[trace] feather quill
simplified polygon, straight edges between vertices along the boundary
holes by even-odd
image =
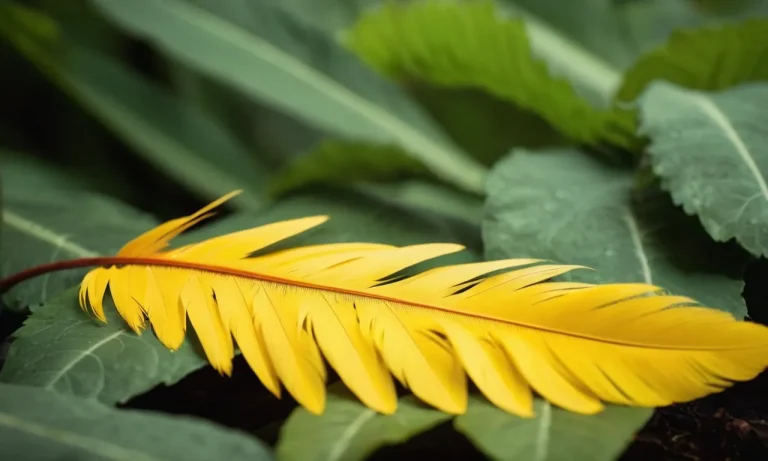
[[[364,243],[325,244],[281,250],[252,258],[253,253],[325,222],[325,215],[288,220],[228,234],[175,249],[167,249],[171,239],[211,215],[215,208],[238,193],[234,191],[191,215],[169,221],[127,243],[117,254],[120,265],[92,269],[83,279],[79,295],[80,305],[105,322],[103,298],[108,289],[128,326],[139,334],[149,323],[160,341],[173,351],[183,343],[188,317],[213,368],[230,375],[236,345],[263,385],[279,398],[283,387],[311,413],[322,414],[325,402],[326,361],[364,404],[381,413],[390,414],[397,408],[394,378],[422,400],[448,413],[461,414],[467,407],[467,375],[491,402],[512,414],[531,417],[533,391],[564,409],[589,415],[602,411],[603,402],[650,407],[691,400],[754,377],[768,365],[768,327],[735,320],[730,314],[699,306],[688,297],[663,294],[657,286],[635,283],[596,285],[550,281],[554,277],[581,267],[530,259],[515,259],[439,267],[405,278],[387,280],[390,275],[417,263],[463,249],[459,244],[427,244],[402,247]]]

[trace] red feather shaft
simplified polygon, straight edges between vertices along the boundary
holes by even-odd
[[[25,270],[0,280],[0,293],[4,293],[13,286],[28,279],[51,272],[86,267],[133,265],[173,267],[209,272],[289,285],[299,287],[339,293],[348,295],[364,297],[402,304],[405,300],[364,292],[298,281],[220,266],[203,264],[188,261],[167,259],[157,259],[149,257],[93,257],[61,261],[37,266]],[[448,311],[438,306],[407,301],[409,305],[443,311]],[[490,320],[498,320],[491,317],[485,317],[478,314],[477,318],[486,318]]]

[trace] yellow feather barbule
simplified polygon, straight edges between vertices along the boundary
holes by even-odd
[[[494,405],[522,417],[533,416],[533,391],[564,409],[585,414],[601,412],[604,402],[651,407],[692,400],[723,389],[738,381],[751,379],[768,367],[768,328],[734,319],[729,313],[697,306],[691,298],[662,294],[657,286],[637,283],[596,285],[547,281],[578,267],[527,259],[515,259],[439,267],[405,278],[382,282],[388,276],[419,262],[464,249],[456,244],[425,244],[402,247],[368,243],[328,244],[300,247],[249,257],[252,253],[325,222],[324,216],[288,220],[228,234],[176,249],[166,250],[171,239],[207,217],[236,190],[193,214],[164,223],[126,244],[116,256],[142,258],[144,263],[91,269],[80,287],[80,305],[105,322],[102,300],[108,286],[118,312],[132,329],[141,333],[147,318],[159,340],[173,351],[182,345],[188,316],[210,362],[219,372],[230,375],[236,345],[261,382],[278,398],[283,387],[311,413],[322,413],[325,405],[326,361],[365,405],[386,415],[395,412],[397,399],[393,376],[422,400],[443,411],[461,415],[467,407],[467,375]],[[200,268],[163,266],[167,260],[185,261]]]

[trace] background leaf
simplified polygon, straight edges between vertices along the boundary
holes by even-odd
[[[16,332],[4,366],[0,372],[0,382],[38,387],[63,394],[96,399],[107,404],[121,403],[162,383],[171,384],[208,363],[186,342],[177,352],[171,352],[156,339],[150,329],[140,336],[129,330],[116,311],[110,297],[105,297],[105,313],[109,322],[105,324],[80,309],[77,299],[77,286],[59,294],[55,299],[44,304],[32,307],[32,314]]]
[[[664,44],[644,54],[627,70],[616,95],[616,100],[619,104],[615,121],[627,132],[634,132],[636,125],[635,112],[626,107],[637,99],[653,80],[664,80],[688,88],[702,90],[721,90],[745,82],[768,79],[768,61],[763,58],[768,51],[768,18],[747,20],[733,24],[723,24],[675,31]]]
[[[634,191],[632,171],[610,166],[574,150],[551,150],[538,152],[515,151],[498,164],[489,179],[483,233],[486,259],[521,257],[545,258],[564,263],[579,264],[594,268],[596,272],[578,271],[571,277],[594,283],[627,282],[644,282],[658,285],[673,293],[688,296],[707,306],[728,311],[741,319],[746,311],[741,296],[743,284],[741,279],[746,257],[738,248],[714,243],[695,221],[674,207],[668,197],[655,187]]]
[[[653,410],[610,405],[597,415],[581,415],[558,408],[545,401],[536,399],[534,403],[535,417],[527,419],[508,414],[484,400],[474,396],[470,399],[466,414],[456,417],[454,426],[463,433],[480,449],[493,460],[506,461],[611,461],[617,459],[627,443],[651,416]]]
[[[61,260],[116,253],[127,241],[157,224],[154,218],[108,197],[87,192],[78,187],[76,179],[63,175],[60,171],[31,158],[8,152],[0,152],[0,173],[3,191],[2,230],[0,277],[5,277],[34,266]],[[45,302],[63,290],[76,284],[84,274],[84,270],[55,272],[35,278],[16,286],[4,295],[4,300],[12,309],[22,309],[31,304]]]
[[[284,12],[265,3],[230,2],[227,9],[207,0],[168,0],[160,3],[149,0],[126,2],[110,0],[92,0],[108,17],[135,34],[149,38],[171,55],[197,70],[233,86],[258,100],[298,117],[312,125],[347,139],[400,146],[422,162],[437,175],[467,190],[480,192],[485,169],[459,151],[429,118],[394,87],[361,65],[355,58],[320,32],[303,27]]]
[[[697,215],[710,236],[716,241],[727,241],[734,238],[746,249],[756,256],[768,256],[768,130],[764,125],[764,115],[768,102],[768,85],[761,83],[746,84],[718,93],[709,93],[687,90],[665,82],[657,82],[651,86],[641,99],[641,132],[652,139],[648,149],[654,170],[677,204],[682,205],[687,213]]]
[[[343,386],[339,384],[329,388],[325,412],[319,416],[313,415],[301,408],[296,409],[282,427],[280,440],[276,448],[278,458],[284,461],[340,460],[349,461],[358,461],[366,459],[372,452],[381,447],[404,442],[413,436],[450,419],[451,415],[423,406],[414,396],[399,398],[397,413],[388,416],[377,413],[365,406]]]
[[[148,412],[112,409],[92,400],[72,397],[23,386],[0,384],[0,456],[4,459],[29,459],[52,460],[75,459],[82,461],[121,460],[198,460],[225,459],[233,461],[265,461],[273,459],[267,448],[255,438],[198,419],[163,415]]]
[[[406,89],[446,130],[462,147],[485,165],[491,166],[508,152],[511,146],[531,148],[561,145],[569,145],[573,142],[557,131],[545,120],[534,113],[477,88],[466,87],[454,88],[433,86],[426,82],[406,82]]]
[[[547,64],[533,56],[528,35],[536,25],[517,19],[504,18],[491,1],[466,2],[434,0],[422,0],[408,3],[387,2],[381,7],[366,15],[347,32],[345,41],[356,53],[381,72],[398,78],[413,79],[450,87],[474,86],[537,113],[568,135],[580,141],[596,141],[598,135],[604,133],[604,113],[580,97],[567,82],[550,74]],[[580,54],[566,52],[552,43],[551,49],[562,53],[558,58],[571,60],[569,65],[582,70],[582,77],[598,87],[603,105],[609,100],[619,77],[614,70],[606,70],[591,62],[584,62]]]

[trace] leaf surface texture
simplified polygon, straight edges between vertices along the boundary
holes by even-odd
[[[760,83],[745,84],[720,92],[705,92],[689,90],[664,82],[652,85],[641,99],[641,132],[652,140],[648,150],[654,171],[677,203],[683,206],[688,213],[697,215],[713,240],[726,241],[735,238],[743,247],[756,256],[768,256],[768,238],[764,231],[768,226],[768,129],[765,125],[765,108],[768,104],[768,85]]]
[[[594,142],[606,133],[605,121],[608,114],[585,100],[561,77],[552,76],[545,62],[533,54],[527,24],[519,17],[510,17],[497,9],[492,1],[469,2],[425,0],[408,3],[385,2],[381,7],[365,15],[346,34],[345,43],[368,63],[385,74],[399,78],[422,80],[435,84],[452,87],[474,86],[537,113],[569,136],[581,141]],[[617,75],[607,71],[609,81],[602,103],[610,99]],[[579,62],[580,69],[594,70],[590,63]],[[593,79],[600,79],[604,73],[597,71],[597,75],[591,74]]]
[[[499,259],[524,254],[561,263],[586,265],[596,270],[565,273],[566,280],[594,283],[632,282],[657,284],[672,292],[693,298],[705,305],[727,311],[742,319],[746,310],[741,294],[743,287],[742,275],[747,261],[740,248],[715,243],[693,218],[686,216],[655,183],[638,189],[632,170],[611,165],[572,149],[553,149],[538,152],[515,150],[495,167],[489,179],[483,231],[486,259]]]

